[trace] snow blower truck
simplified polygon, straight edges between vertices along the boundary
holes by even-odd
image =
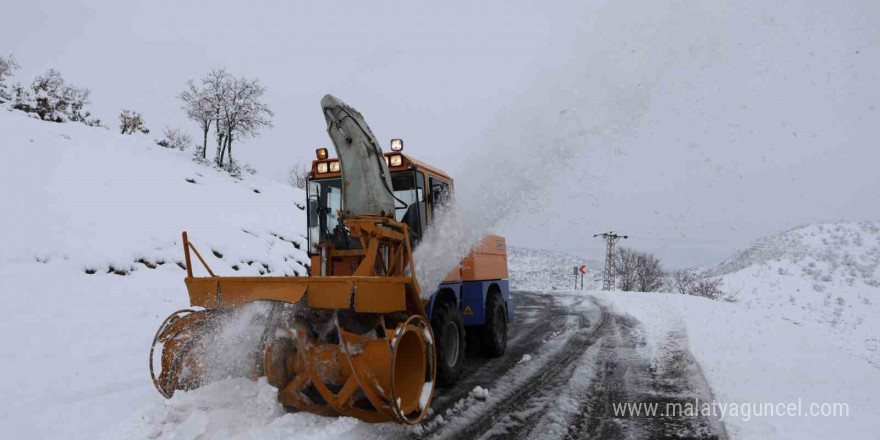
[[[216,343],[230,317],[250,304],[270,305],[260,327],[261,340],[238,360],[250,378],[263,377],[278,390],[278,400],[287,408],[331,416],[350,416],[369,422],[419,423],[429,409],[436,383],[454,384],[462,372],[466,343],[475,344],[487,357],[499,357],[506,349],[508,325],[514,317],[514,305],[508,290],[506,244],[501,236],[485,235],[428,299],[422,298],[413,260],[413,247],[418,244],[437,213],[451,197],[453,181],[444,172],[402,154],[403,140],[392,139],[390,152],[383,153],[361,114],[330,94],[320,102],[338,159],[330,158],[326,149],[319,149],[308,180],[308,237],[311,274],[307,277],[228,277],[215,275],[184,232],[183,239],[187,287],[192,308],[171,314],[157,330],[150,353],[150,372],[156,389],[168,399],[177,390],[193,390],[219,378],[212,363],[227,350]],[[192,253],[201,263],[208,276],[193,276]]]

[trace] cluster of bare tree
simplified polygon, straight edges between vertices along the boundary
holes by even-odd
[[[252,167],[238,165],[232,158],[233,141],[258,135],[263,128],[272,127],[271,118],[274,114],[263,99],[266,89],[258,80],[232,76],[223,69],[214,69],[198,83],[192,80],[188,81],[186,89],[179,95],[188,118],[198,122],[203,134],[203,143],[196,148],[196,157],[201,161],[207,162],[206,152],[208,135],[213,127],[216,133],[217,147],[214,162],[234,174],[242,172],[255,173]],[[91,113],[84,108],[89,104],[90,90],[76,87],[65,82],[60,72],[51,69],[41,76],[37,76],[28,87],[18,83],[11,87],[7,81],[20,66],[13,56],[0,56],[0,104],[11,102],[12,107],[44,120],[58,122],[72,121],[94,126],[102,126],[100,120],[91,118]],[[149,133],[141,113],[123,109],[119,116],[121,134]],[[164,138],[155,142],[161,146],[174,149],[184,150],[193,143],[192,138],[181,130],[166,127],[163,132]]]
[[[652,254],[645,252],[641,252],[628,248],[622,247],[618,249],[615,258],[615,268],[617,272],[617,277],[620,289],[624,291],[640,291],[645,292],[660,291],[664,285],[664,272],[659,259]]]
[[[652,254],[638,251],[628,248],[622,247],[617,250],[615,257],[615,266],[618,288],[623,291],[639,291],[644,292],[665,291],[726,301],[735,301],[735,294],[725,292],[722,288],[722,279],[711,275],[708,271],[694,268],[675,270],[667,272],[663,270],[660,260]]]
[[[258,80],[232,76],[223,69],[214,69],[198,83],[192,80],[188,81],[186,89],[179,95],[188,118],[197,122],[203,134],[203,143],[196,153],[197,158],[206,161],[207,140],[211,127],[215,130],[217,146],[214,161],[218,166],[231,168],[235,165],[232,156],[232,146],[234,140],[258,135],[261,129],[272,126],[271,119],[273,112],[263,100],[265,89]]]
[[[91,113],[84,108],[90,103],[89,99],[90,91],[84,88],[79,88],[65,82],[61,74],[57,70],[51,69],[44,74],[36,77],[30,85],[26,86],[18,83],[12,87],[11,92],[5,81],[19,66],[12,55],[8,57],[0,57],[0,103],[12,101],[13,108],[27,113],[42,120],[57,122],[78,122],[93,126],[100,126],[102,122],[98,119],[91,118]]]

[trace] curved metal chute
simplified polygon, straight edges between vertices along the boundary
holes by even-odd
[[[322,110],[327,122],[327,131],[334,145],[340,162],[343,186],[343,209],[345,217],[354,217],[366,215],[389,217],[394,216],[395,204],[389,172],[380,148],[375,137],[361,114],[356,110],[332,95],[328,94],[321,101]]]

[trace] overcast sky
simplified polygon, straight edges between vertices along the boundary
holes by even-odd
[[[671,266],[715,263],[761,236],[813,221],[880,219],[880,13],[875,1],[732,2],[611,0],[552,2],[331,2],[113,1],[18,1],[5,3],[0,34],[0,53],[14,53],[22,67],[15,79],[24,82],[54,66],[72,83],[92,89],[92,112],[113,127],[122,108],[140,111],[155,134],[165,125],[199,131],[185,118],[175,97],[190,78],[199,78],[212,67],[226,67],[231,73],[260,79],[267,87],[267,100],[275,112],[275,128],[237,145],[236,156],[269,176],[283,181],[287,168],[296,160],[311,160],[315,148],[328,145],[319,98],[331,92],[361,111],[383,144],[393,137],[405,138],[407,152],[449,170],[456,177],[461,195],[499,191],[501,199],[524,202],[483,207],[499,211],[496,230],[507,235],[511,244],[567,250],[600,260],[603,245],[591,235],[611,229],[632,235],[627,245],[654,251]]]

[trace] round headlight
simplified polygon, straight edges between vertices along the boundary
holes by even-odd
[[[318,163],[317,166],[317,172],[320,173],[327,173],[328,171],[328,165],[325,161],[324,163]]]

